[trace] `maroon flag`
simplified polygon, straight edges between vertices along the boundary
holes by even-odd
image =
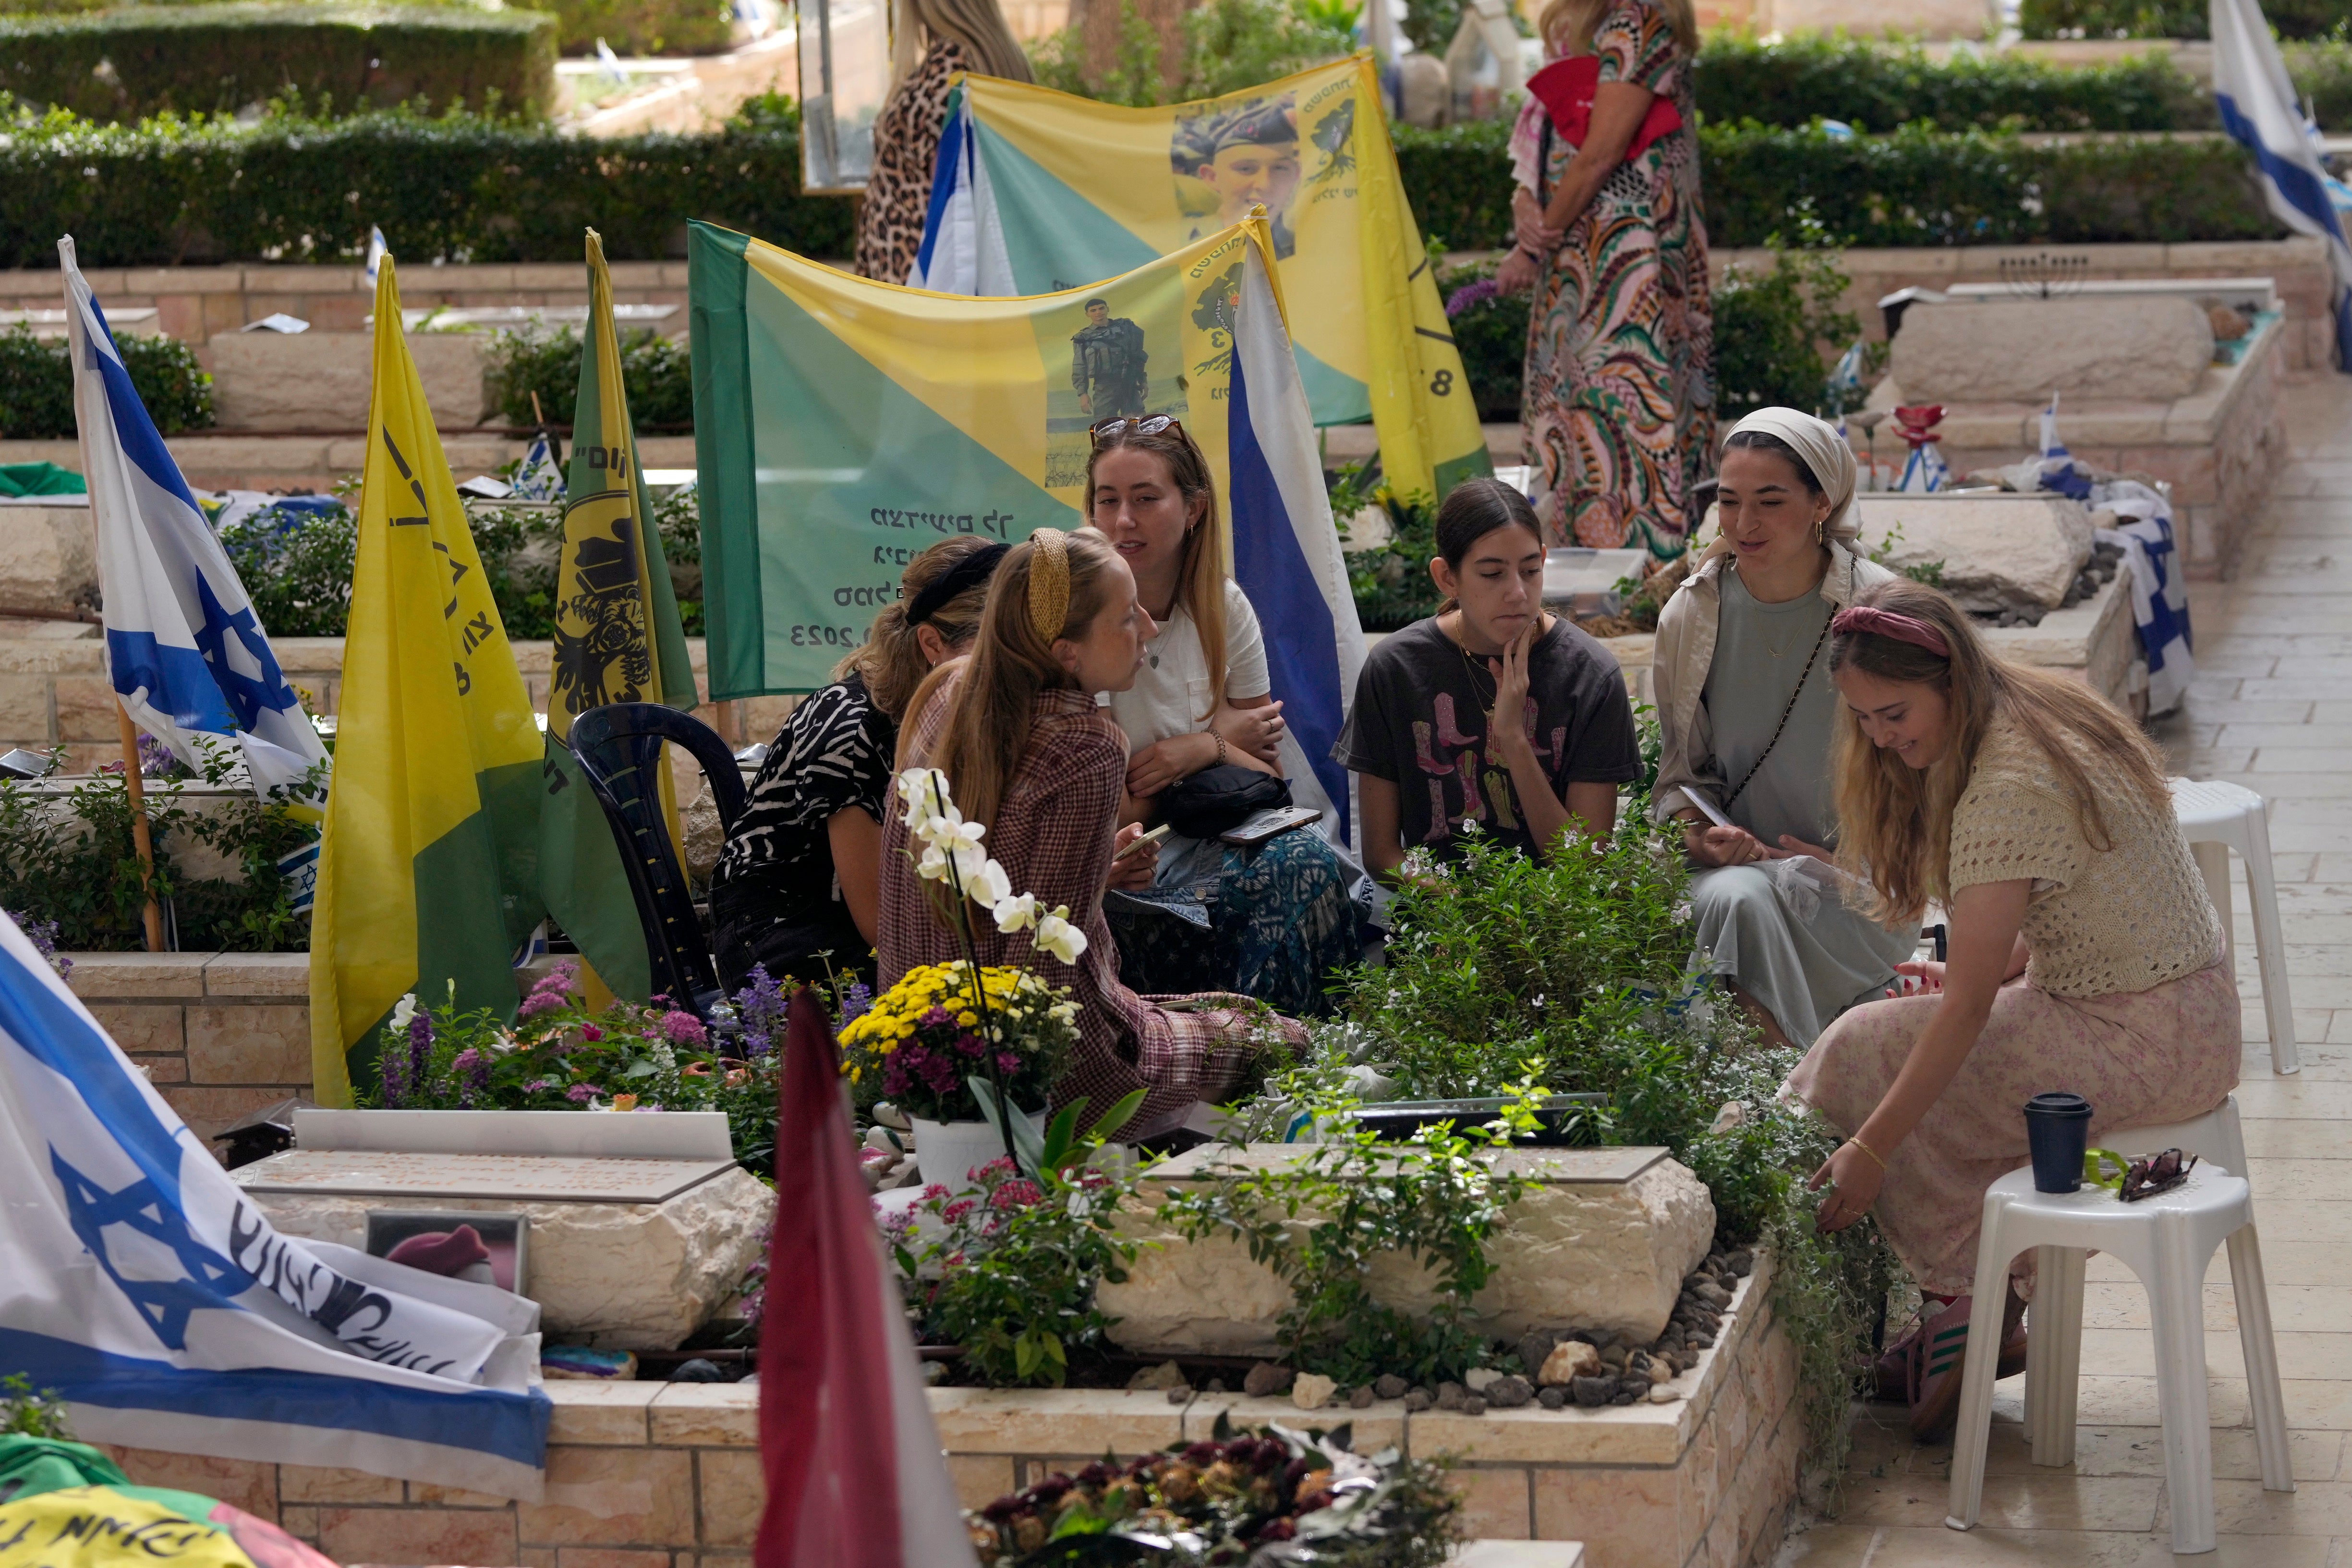
[[[758,1568],[971,1568],[975,1555],[963,1529],[897,1292],[890,1285],[856,1148],[825,1009],[805,986],[793,999],[780,1094],[775,1166],[778,1200],[766,1289],[760,1364],[761,1445],[768,1497],[753,1557]]]

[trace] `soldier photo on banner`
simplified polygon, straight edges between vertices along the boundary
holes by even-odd
[[[1079,395],[1081,406],[1090,421],[1145,414],[1149,395],[1149,357],[1142,329],[1129,318],[1110,316],[1108,301],[1097,295],[1083,304],[1088,323],[1072,336],[1072,382]]]
[[[1276,259],[1288,259],[1297,250],[1292,205],[1302,183],[1296,94],[1286,92],[1176,120],[1171,135],[1171,157],[1180,205],[1196,219],[1189,238],[1198,238],[1242,221],[1256,205],[1265,206],[1272,221]]]

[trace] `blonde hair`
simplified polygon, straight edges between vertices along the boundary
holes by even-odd
[[[1590,53],[1595,29],[1616,0],[1550,0],[1539,16],[1538,29],[1549,58]],[[1696,56],[1699,46],[1697,24],[1692,0],[1649,0],[1666,18],[1677,44],[1686,56]]]
[[[1045,690],[1079,689],[1053,654],[1055,640],[1081,640],[1108,603],[1117,552],[1097,536],[1078,532],[1062,536],[1068,567],[1068,599],[1061,625],[1053,636],[1041,635],[1032,620],[1031,576],[1040,548],[1028,541],[1014,547],[992,577],[975,645],[969,658],[941,664],[916,690],[908,711],[919,717],[937,692],[952,681],[945,720],[927,756],[913,756],[913,722],[902,728],[898,766],[928,765],[945,773],[958,807],[966,819],[992,824],[1028,743],[1034,699]]]
[[[926,44],[947,39],[960,46],[970,69],[977,73],[1024,82],[1034,81],[1034,72],[1025,52],[1011,32],[996,0],[898,0],[893,68],[894,83],[901,83],[912,74]]]
[[[1929,900],[1948,900],[1951,815],[1969,783],[1983,738],[1997,719],[2012,724],[2049,759],[2073,805],[2084,840],[2101,852],[2116,847],[2081,752],[2113,763],[2152,808],[2170,811],[2169,795],[2159,754],[2135,724],[2087,688],[2067,679],[2006,661],[1990,653],[1968,615],[1938,590],[1901,578],[1865,588],[1854,602],[1921,621],[1943,637],[1950,657],[1876,633],[1840,632],[1830,642],[1831,673],[1850,668],[1886,681],[1932,686],[1948,698],[1948,743],[1942,758],[1925,770],[1913,769],[1892,752],[1874,747],[1848,705],[1838,702],[1833,758],[1842,866],[1869,881],[1876,896],[1872,916],[1889,925],[1918,920]]]
[[[1092,517],[1095,468],[1104,454],[1124,448],[1157,455],[1166,465],[1171,483],[1189,510],[1197,504],[1202,509],[1199,521],[1187,529],[1179,564],[1175,605],[1190,614],[1207,668],[1209,710],[1195,717],[1204,723],[1225,700],[1228,673],[1223,554],[1219,530],[1219,511],[1212,476],[1203,453],[1179,424],[1148,434],[1139,429],[1140,420],[1129,420],[1123,428],[1100,437],[1090,453],[1086,479],[1087,516]]]
[[[895,721],[903,721],[910,699],[931,668],[920,647],[916,628],[907,624],[908,606],[928,587],[965,558],[992,543],[976,536],[959,536],[931,546],[916,556],[902,571],[899,600],[884,607],[873,620],[864,644],[839,661],[832,675],[838,681],[855,671],[861,677],[872,704]],[[984,581],[962,591],[934,611],[926,620],[951,648],[969,643],[976,634],[987,588]]]

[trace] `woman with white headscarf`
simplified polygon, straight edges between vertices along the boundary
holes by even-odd
[[[1804,1048],[1847,1007],[1879,997],[1895,980],[1895,965],[1912,957],[1917,932],[1886,931],[1842,900],[1828,865],[1837,826],[1830,760],[1836,700],[1825,656],[1831,617],[1863,590],[1893,575],[1854,552],[1856,460],[1834,426],[1794,409],[1769,407],[1748,416],[1723,440],[1718,496],[1719,535],[1660,616],[1653,674],[1664,747],[1652,806],[1657,821],[1680,820],[1693,865],[1692,898],[1700,946],[1771,1037]]]

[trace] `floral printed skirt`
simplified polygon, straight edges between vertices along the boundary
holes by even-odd
[[[1121,915],[1115,898],[1105,904],[1119,947],[1121,980],[1142,994],[1227,992],[1254,998],[1289,1016],[1326,1016],[1333,1011],[1333,1000],[1324,994],[1333,970],[1360,962],[1361,952],[1347,868],[1327,842],[1312,830],[1297,830],[1248,849],[1213,842],[1171,839],[1164,846],[1156,898],[1205,914],[1205,924],[1172,913]]]
[[[1892,1245],[1923,1290],[1940,1295],[1968,1294],[1972,1289],[1984,1194],[1992,1182],[2031,1160],[2021,1107],[2037,1092],[2070,1090],[2092,1104],[2091,1142],[2115,1130],[2186,1121],[2210,1111],[2239,1082],[2242,1026],[2234,977],[2220,963],[2147,991],[2091,998],[2057,997],[2021,979],[2001,987],[1974,1048],[1929,1114],[1891,1154],[1874,1213]],[[1788,1079],[1781,1096],[1809,1105],[1849,1135],[1871,1115],[1940,1005],[1939,997],[1925,996],[1882,1001],[1854,1008],[1832,1023]],[[2013,1278],[2030,1275],[2030,1254],[2011,1261]]]

